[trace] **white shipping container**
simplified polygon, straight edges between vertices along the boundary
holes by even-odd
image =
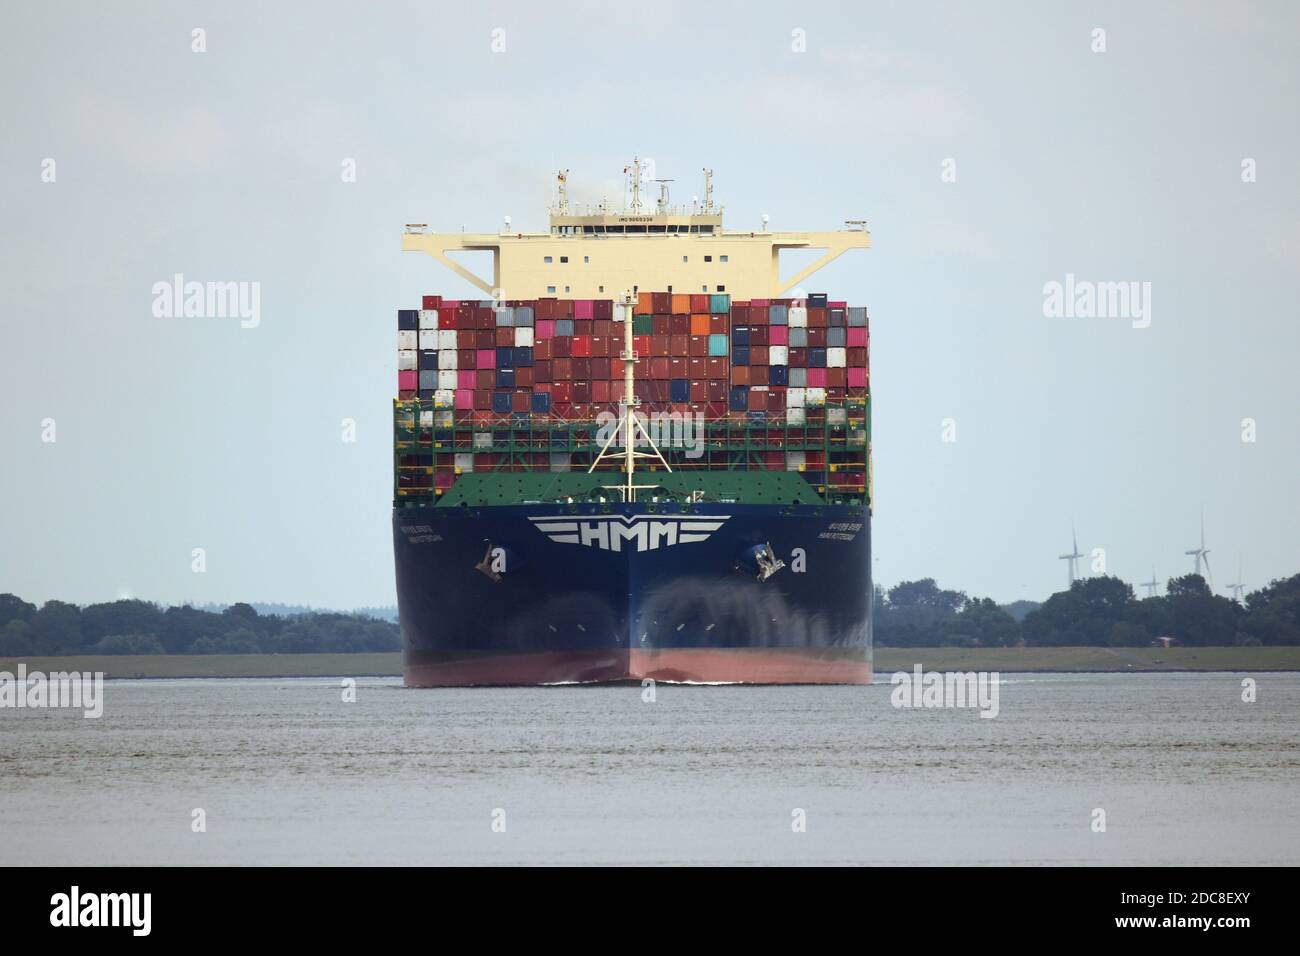
[[[442,370],[440,369],[437,374],[438,378],[438,389],[455,391],[457,385],[457,379],[458,373],[455,369],[449,370]]]
[[[803,425],[806,421],[806,413],[804,408],[800,407],[793,407],[787,409],[786,419],[789,424],[794,425]]]
[[[470,453],[456,453],[454,457],[454,463],[457,470],[462,473],[474,472],[473,463],[474,456],[472,452]]]
[[[810,387],[805,390],[805,405],[808,407],[819,407],[824,406],[826,398],[826,392],[825,388],[819,387]]]
[[[847,416],[846,409],[842,407],[832,407],[827,410],[827,420],[828,424],[837,425],[844,425],[847,421]]]
[[[418,369],[418,353],[415,349],[399,351],[398,366],[399,371],[414,371]]]
[[[419,313],[419,328],[421,331],[438,329],[438,312],[435,310],[421,310]]]
[[[434,392],[435,408],[450,409],[454,406],[454,390],[450,389],[440,389]]]
[[[434,414],[434,420],[437,427],[451,427],[454,423],[454,411],[436,411]]]
[[[534,344],[534,329],[530,327],[515,327],[515,346],[520,347],[532,347]]]
[[[571,455],[568,453],[550,453],[549,471],[554,472],[571,472]]]
[[[473,433],[473,447],[476,449],[489,449],[493,448],[493,436],[491,432],[485,433]]]
[[[807,309],[801,306],[791,306],[788,312],[788,323],[790,327],[807,328]]]
[[[765,385],[757,385],[755,386],[750,386],[750,391],[765,392],[769,391],[769,386]]]
[[[842,347],[831,347],[827,349],[827,367],[832,368],[842,368],[846,367],[846,348]]]
[[[422,350],[435,350],[439,348],[439,337],[440,333],[436,330],[421,329],[419,333],[419,348]]]
[[[793,409],[797,408],[800,409],[804,408],[806,397],[806,389],[801,387],[795,388],[787,388],[786,394],[787,396],[787,409]]]
[[[806,453],[802,451],[790,451],[786,453],[786,470],[796,472],[805,468],[806,464]]]
[[[440,330],[438,336],[439,349],[450,349],[454,350],[457,346],[457,337],[456,330],[452,329]]]
[[[438,352],[438,368],[441,370],[450,370],[455,371],[458,367],[458,351],[454,348],[440,348]]]
[[[769,347],[769,365],[788,365],[788,347],[781,345]]]
[[[417,348],[417,332],[414,330],[398,330],[398,346],[399,350],[412,350]]]

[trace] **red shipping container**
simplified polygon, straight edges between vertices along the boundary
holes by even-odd
[[[662,316],[652,316],[652,335],[661,335],[666,336],[671,334],[671,316],[666,315]]]
[[[750,347],[750,366],[767,366],[769,361],[769,350],[767,346],[754,345]]]
[[[513,346],[514,342],[514,327],[498,327],[495,331],[495,343],[497,347]]]
[[[495,379],[496,377],[494,369],[478,369],[475,373],[475,389],[491,389],[495,387]]]
[[[604,299],[602,300],[595,300],[593,304],[593,318],[597,320],[612,320],[613,306],[612,300]]]
[[[495,329],[473,331],[475,349],[494,349],[496,342]]]
[[[557,309],[557,318],[575,318],[574,311],[574,300],[568,299],[561,299],[557,301],[556,311]]]
[[[455,338],[458,349],[471,349],[475,347],[476,341],[476,332],[472,329],[461,329],[456,331]]]
[[[728,316],[724,314],[710,314],[709,333],[725,335],[729,334],[729,327]]]
[[[730,312],[731,320],[734,325],[746,325],[750,324],[750,314],[751,310],[747,304],[733,303]]]
[[[767,405],[767,393],[762,391],[751,389],[748,393],[748,411],[766,411]]]
[[[535,340],[533,348],[533,357],[535,361],[544,360],[548,360],[552,357],[551,342],[550,339],[539,341]]]
[[[750,302],[751,307],[756,307],[766,309],[770,306],[772,300],[765,298],[754,298]]]
[[[648,383],[648,400],[658,403],[667,403],[671,396],[671,384],[669,379],[657,379]]]
[[[789,347],[788,352],[788,363],[790,367],[806,367],[808,355],[806,348]]]
[[[445,329],[455,329],[457,326],[456,319],[458,307],[445,305],[438,309],[438,325],[440,330]]]
[[[670,377],[669,370],[669,360],[666,358],[654,358],[650,360],[650,377],[654,379],[667,379]]]
[[[596,403],[606,403],[610,401],[610,382],[603,380],[593,380],[591,384],[591,391],[592,401]]]
[[[825,328],[828,324],[826,312],[826,308],[811,308],[807,309],[808,328]]]
[[[710,311],[710,296],[706,294],[691,294],[690,299],[690,311],[702,313],[706,313]]]
[[[441,304],[441,297],[434,295],[424,295],[422,298],[422,310],[437,310]]]
[[[669,359],[669,379],[676,379],[688,378],[689,368],[687,357],[673,357]]]
[[[457,364],[458,368],[463,368],[472,369],[476,367],[476,351],[472,348],[463,348],[457,350]]]
[[[669,293],[651,293],[652,310],[654,314],[668,314],[672,312],[672,298]]]
[[[634,336],[633,341],[633,350],[641,357],[647,357],[653,354],[653,336]],[[622,339],[620,338],[614,342],[610,354],[612,358],[620,358],[622,354]]]
[[[592,401],[592,387],[590,381],[574,381],[572,385],[573,402],[575,405],[589,403]]]
[[[587,337],[592,337],[594,330],[594,321],[588,320],[579,321],[574,320],[574,337],[582,336]]]
[[[480,306],[475,309],[475,315],[474,328],[492,328],[496,326],[496,321],[495,310],[490,307],[484,307]]]
[[[706,365],[706,369],[707,377],[711,379],[723,380],[727,378],[727,359],[723,357],[708,357]]]
[[[650,355],[658,357],[666,357],[671,354],[670,341],[670,336],[666,335],[655,335],[650,337],[651,341]]]
[[[707,384],[707,401],[711,403],[727,402],[727,392],[728,390],[726,381],[709,381]]]
[[[572,352],[572,337],[558,337],[551,340],[551,346],[552,358],[557,359],[570,357]]]
[[[846,368],[841,367],[826,368],[827,376],[827,385],[831,388],[845,388],[847,384]]]
[[[703,335],[690,336],[688,350],[690,356],[697,357],[707,357],[709,352],[709,340],[707,336]]]
[[[562,404],[566,404],[571,402],[573,392],[571,383],[567,381],[561,381],[557,380],[552,385],[551,393],[554,402]]]
[[[492,393],[490,389],[480,389],[475,389],[473,407],[477,410],[490,410],[492,406]]]
[[[675,334],[669,337],[670,347],[670,355],[675,357],[680,356],[684,357],[689,355],[690,336],[686,335],[677,335]]]
[[[842,403],[846,396],[846,390],[841,387],[828,387],[827,392],[827,401],[833,403]]]
[[[749,342],[750,346],[765,346],[769,344],[769,326],[765,325],[753,325],[749,331]]]
[[[572,360],[569,358],[557,358],[552,361],[552,378],[554,382],[568,381],[573,378],[572,369]],[[571,401],[571,399],[565,399],[565,401]]]
[[[750,324],[754,326],[765,326],[769,324],[769,310],[766,304],[760,306],[756,303],[751,303],[750,316]]]
[[[686,314],[676,314],[671,316],[669,326],[671,335],[690,335],[690,316]]]
[[[591,377],[594,379],[610,379],[614,375],[613,368],[615,361],[604,357],[594,357],[590,360],[591,364]],[[619,364],[621,369],[621,361]]]
[[[576,380],[589,380],[592,376],[592,359],[588,357],[580,357],[576,356],[571,359],[572,367],[572,377]]]
[[[573,357],[585,357],[589,358],[592,354],[592,340],[590,336],[581,336],[575,335],[572,340],[572,351],[571,353]]]
[[[527,391],[517,391],[512,392],[511,399],[511,411],[517,413],[528,413],[531,409],[531,394]]]
[[[769,367],[766,365],[750,365],[750,382],[751,386],[765,386],[769,384]]]
[[[552,364],[550,360],[535,360],[533,368],[535,385],[542,383],[548,383],[552,381]]]
[[[531,389],[534,383],[535,377],[535,369],[532,367],[520,367],[515,370],[515,380],[516,388],[523,389]]]
[[[688,360],[688,378],[692,381],[703,381],[708,379],[708,357],[693,357]]]
[[[708,386],[707,382],[701,381],[691,381],[689,388],[689,393],[692,402],[705,403],[708,399]]]
[[[732,366],[731,371],[731,383],[735,386],[748,386],[750,382],[750,370],[748,366]]]
[[[822,348],[826,347],[827,339],[827,328],[810,328],[807,329],[807,344],[809,348]]]
[[[593,335],[600,337],[611,337],[616,335],[621,342],[622,337],[622,327],[620,323],[617,331],[613,321],[609,320],[595,320],[593,323]]]
[[[612,339],[605,337],[601,337],[593,336],[591,340],[592,349],[591,353],[592,357],[607,357],[610,353],[610,347],[612,343]]]
[[[553,320],[559,317],[557,304],[557,300],[550,298],[544,298],[536,301],[534,315],[534,320]]]

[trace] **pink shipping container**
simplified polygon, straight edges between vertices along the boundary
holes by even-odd
[[[866,347],[868,344],[868,330],[864,327],[849,327],[847,330],[847,343],[848,347]]]
[[[457,388],[463,390],[467,389],[471,391],[475,388],[476,374],[476,370],[472,369],[458,369]]]
[[[495,363],[496,353],[495,349],[477,349],[476,364],[477,368],[484,369],[490,369],[495,367]]]
[[[865,388],[868,384],[867,369],[859,367],[852,367],[847,369],[847,379],[848,387],[853,388]]]
[[[407,371],[399,371],[399,390],[414,390],[418,388],[418,371],[412,370]]]
[[[459,388],[455,391],[454,400],[454,406],[456,410],[472,410],[474,407],[474,391],[472,387],[470,388]],[[470,375],[472,384],[474,372],[461,372],[460,374],[462,381],[466,374]]]
[[[574,303],[574,316],[575,320],[590,320],[594,319],[594,305],[593,300],[576,300]]]
[[[780,346],[788,345],[788,326],[781,325],[779,326],[768,326],[768,336],[769,344]]]
[[[809,368],[807,371],[807,381],[808,387],[825,388],[827,385],[827,368]]]
[[[555,331],[555,321],[548,319],[537,319],[535,322],[535,339],[549,339],[554,337]]]

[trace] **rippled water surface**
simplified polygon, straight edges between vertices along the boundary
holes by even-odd
[[[1241,702],[1241,674],[1006,675],[1000,687],[1000,717],[982,720],[974,710],[903,710],[890,706],[890,687],[659,687],[652,703],[637,686],[407,691],[396,680],[360,680],[355,703],[344,703],[337,679],[110,681],[101,720],[66,711],[0,710],[0,861],[7,864],[664,863],[1300,863],[1300,746],[1300,674],[1259,675],[1258,702]],[[1106,833],[1092,832],[1093,809],[1105,809]],[[207,832],[191,832],[194,808],[205,811]],[[806,813],[806,833],[791,832],[794,810]],[[504,811],[505,833],[491,829],[496,809]]]

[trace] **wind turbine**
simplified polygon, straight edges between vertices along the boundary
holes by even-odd
[[[1204,576],[1208,582],[1212,581],[1211,572],[1208,557],[1209,549],[1205,545],[1203,513],[1202,511],[1200,527],[1200,544],[1198,548],[1186,551],[1186,555],[1194,557],[1194,574],[1201,575],[1202,562],[1206,568]]]
[[[1242,601],[1242,595],[1244,592],[1244,585],[1241,579],[1241,569],[1240,556],[1238,556],[1237,569],[1237,581],[1228,585],[1224,589],[1231,591],[1233,595],[1233,600],[1239,603]]]
[[[1077,560],[1083,556],[1078,550],[1077,545],[1077,535],[1072,522],[1072,553],[1058,556],[1058,559],[1068,561],[1068,580],[1071,587],[1077,577]]]
[[[1148,589],[1147,597],[1155,597],[1157,594],[1159,583],[1156,577],[1155,571],[1153,565],[1152,572],[1152,579],[1148,582],[1143,582],[1139,585]]]

